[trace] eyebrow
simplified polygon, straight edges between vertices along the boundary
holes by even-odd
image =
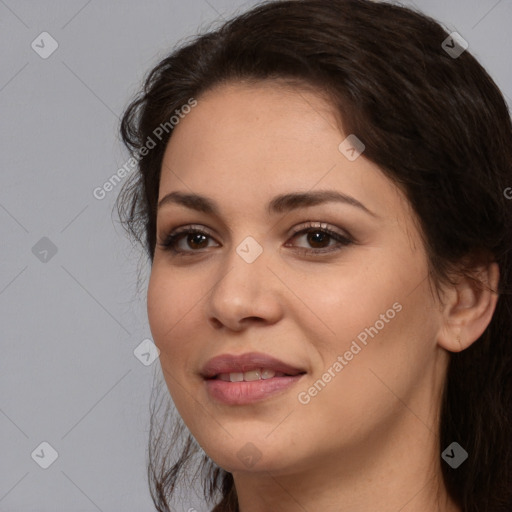
[[[337,202],[346,204],[360,209],[370,215],[377,217],[377,215],[356,199],[351,196],[332,190],[321,190],[317,191],[289,193],[276,196],[269,203],[266,211],[270,214],[277,214],[301,208],[313,206],[329,202]],[[218,206],[212,199],[197,194],[174,191],[164,196],[158,203],[158,210],[164,206],[170,204],[177,204],[197,211],[216,216],[220,216],[220,211]]]

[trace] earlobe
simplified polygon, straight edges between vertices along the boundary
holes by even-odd
[[[443,319],[443,324],[438,336],[438,344],[450,352],[459,352],[467,348],[482,335],[490,323],[495,310],[498,298],[499,272],[498,264],[494,262],[487,266],[475,269],[475,278],[463,277],[457,284],[452,286],[445,295],[446,300],[442,309]]]

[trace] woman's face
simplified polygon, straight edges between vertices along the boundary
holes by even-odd
[[[341,461],[363,462],[365,457],[374,457],[393,431],[421,443],[435,423],[448,357],[436,342],[443,318],[429,286],[426,254],[409,204],[402,193],[372,162],[341,144],[349,134],[341,134],[328,104],[313,92],[285,89],[277,83],[223,86],[205,94],[175,128],[164,157],[158,201],[175,192],[200,196],[216,207],[214,213],[205,210],[199,201],[188,201],[188,207],[168,197],[157,213],[157,242],[148,291],[148,318],[170,394],[179,412],[196,440],[216,463],[230,472],[270,470],[282,474],[308,467],[339,467]],[[202,377],[204,365],[213,357],[228,354],[237,356],[255,352],[278,359],[302,373],[294,377],[272,377],[272,372],[245,374],[245,381],[234,371],[230,382]],[[346,200],[309,202],[274,199],[291,194],[317,194],[321,191],[335,192]],[[178,236],[174,242],[175,253],[162,245],[171,232],[193,228],[205,233]],[[244,369],[264,366],[259,359]],[[355,134],[364,142],[364,133]]]

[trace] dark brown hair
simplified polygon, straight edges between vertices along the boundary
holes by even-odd
[[[405,192],[420,222],[431,271],[437,283],[448,280],[455,270],[467,275],[476,264],[496,261],[500,268],[499,298],[495,313],[485,333],[465,351],[452,353],[442,401],[439,440],[442,450],[455,440],[468,452],[469,458],[455,470],[442,461],[443,477],[449,493],[464,512],[495,512],[511,510],[512,358],[512,309],[511,294],[512,203],[503,192],[512,186],[512,125],[506,103],[496,84],[467,49],[455,59],[441,45],[450,34],[438,22],[419,12],[400,6],[363,0],[283,0],[264,3],[179,47],[147,74],[143,89],[125,111],[120,130],[124,143],[138,161],[138,170],[125,185],[118,198],[118,214],[129,233],[143,245],[152,263],[156,238],[156,210],[163,153],[173,130],[169,128],[160,139],[153,132],[192,99],[221,84],[240,81],[281,80],[310,87],[327,96],[340,117],[345,134],[355,133],[365,144],[364,156],[379,166],[389,179]],[[186,468],[194,463],[201,472],[205,498],[221,497],[215,511],[238,511],[238,504],[232,475],[217,466],[201,450],[178,417],[172,437],[156,429],[152,413],[148,474],[154,503],[159,511],[169,511],[169,500]],[[180,457],[171,464],[169,449],[163,450],[164,439],[172,449],[185,436],[185,444]],[[142,157],[141,150],[151,137],[157,145]]]

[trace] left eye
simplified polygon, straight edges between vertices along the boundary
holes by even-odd
[[[313,226],[310,225],[293,233],[290,239],[294,239],[301,236],[305,236],[307,242],[313,247],[312,249],[299,247],[299,252],[310,254],[330,252],[349,245],[354,242],[348,237],[325,227]],[[177,254],[188,255],[199,252],[199,249],[203,249],[207,248],[208,237],[213,239],[209,233],[197,228],[186,227],[170,233],[160,245],[165,250]],[[187,250],[182,248],[178,248],[178,244],[184,238],[190,247],[197,250]],[[330,245],[328,244],[333,240],[338,243]]]
[[[308,227],[298,231],[293,234],[292,239],[301,236],[305,236],[308,243],[314,248],[312,249],[301,249],[302,252],[309,253],[315,253],[330,252],[337,249],[341,246],[346,246],[353,242],[348,237],[324,227],[325,228],[312,227]],[[333,240],[338,243],[325,246],[325,242],[330,240]]]

